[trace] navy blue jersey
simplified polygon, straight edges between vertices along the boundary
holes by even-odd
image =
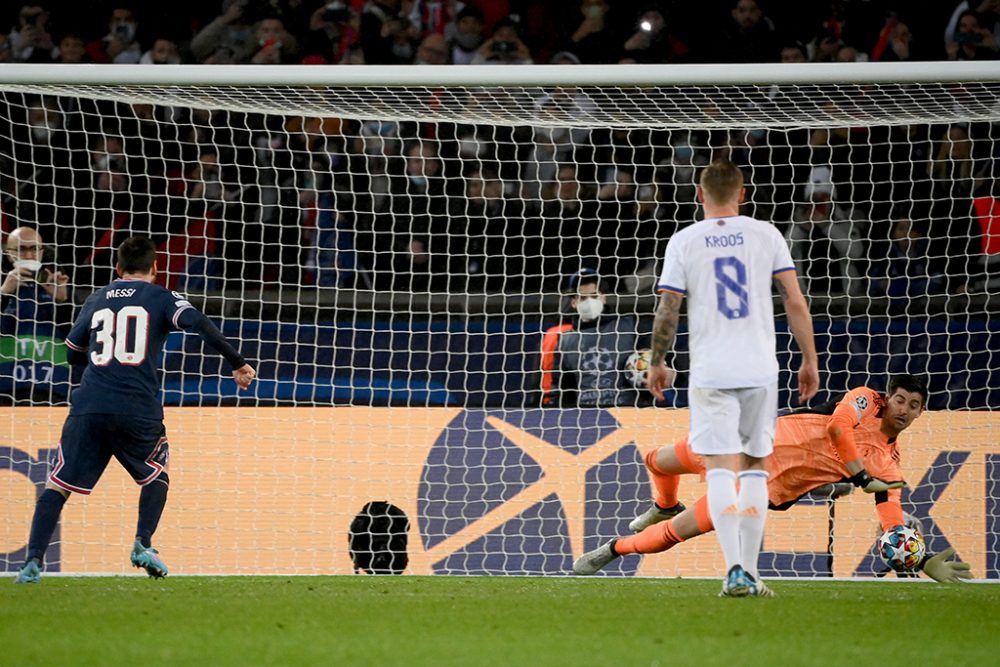
[[[66,345],[79,352],[87,352],[87,365],[79,388],[72,395],[71,414],[129,414],[162,420],[163,412],[160,398],[159,362],[165,339],[170,332],[179,329],[178,318],[185,311],[194,307],[183,296],[154,284],[135,279],[119,279],[91,295],[85,303],[66,340]]]

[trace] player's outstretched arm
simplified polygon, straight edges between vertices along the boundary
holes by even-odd
[[[256,370],[249,364],[245,364],[239,368],[235,368],[232,372],[234,379],[239,387],[244,390],[248,389],[253,380],[256,378]]]
[[[790,328],[802,355],[802,362],[798,371],[799,381],[799,403],[804,404],[818,393],[819,384],[818,361],[811,317],[808,304],[800,289],[795,271],[789,270],[775,274],[775,281],[783,301]]]
[[[218,328],[202,313],[193,308],[187,308],[181,312],[177,319],[178,326],[184,330],[197,332],[208,345],[227,360],[233,368],[233,377],[241,389],[247,389],[256,375],[255,369],[249,365],[236,348],[229,342]]]

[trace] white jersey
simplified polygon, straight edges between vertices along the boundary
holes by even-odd
[[[795,269],[786,241],[773,225],[745,216],[733,216],[722,218],[710,218],[696,223],[676,233],[668,242],[658,290],[675,292],[687,296],[688,308],[691,386],[721,389],[760,387],[776,382],[778,373],[772,294],[773,275]]]

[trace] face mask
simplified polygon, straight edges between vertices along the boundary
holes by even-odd
[[[459,152],[463,157],[470,158],[478,157],[480,153],[480,142],[474,138],[464,138],[459,140]]]
[[[956,30],[954,36],[954,41],[961,45],[968,44],[974,44],[980,40],[980,35],[974,32],[965,32]]]
[[[408,61],[413,58],[413,50],[411,45],[407,42],[401,43],[393,43],[392,52],[399,60]]]
[[[130,43],[134,38],[136,30],[136,24],[129,22],[118,22],[112,25],[112,35],[124,43]]]
[[[94,166],[95,170],[100,171],[107,171],[110,163],[109,155],[101,155],[96,157],[94,161]]]
[[[283,46],[283,42],[270,39],[267,40],[259,39],[257,44],[261,47],[269,46],[267,47],[273,46],[280,50]]]
[[[41,268],[42,265],[40,261],[28,259],[20,259],[12,263],[15,270],[26,269],[33,273],[38,272]]]
[[[482,38],[480,34],[476,33],[458,32],[455,36],[455,42],[463,49],[469,51],[475,49],[481,44]]]
[[[419,188],[425,188],[428,182],[426,177],[421,175],[409,175],[409,180],[412,185]]]
[[[579,298],[577,305],[577,311],[582,321],[587,322],[597,319],[603,313],[604,304],[602,300],[598,298]]]
[[[47,142],[51,138],[52,130],[46,125],[41,125],[39,126],[32,126],[32,134],[35,140],[42,142]]]

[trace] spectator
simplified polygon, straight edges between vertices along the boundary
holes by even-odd
[[[830,167],[819,166],[812,169],[808,181],[802,188],[803,203],[796,206],[787,235],[798,275],[803,288],[813,295],[824,293],[862,295],[867,292],[866,271],[863,265],[865,254],[858,229],[849,215],[835,202],[836,190],[832,182]]]
[[[72,323],[73,308],[69,298],[68,276],[57,269],[46,265],[43,240],[36,230],[30,227],[19,227],[11,232],[6,241],[6,255],[10,268],[0,285],[0,335],[13,337],[15,344],[0,364],[0,403],[27,401],[41,403],[64,402],[69,389],[70,373],[65,361],[62,343]]]
[[[212,64],[222,64],[247,62],[256,49],[255,34],[245,19],[246,0],[222,0],[222,13],[198,32],[191,41],[190,48],[197,61]]]
[[[457,12],[457,0],[410,0],[412,9],[406,18],[414,28],[417,38],[422,39],[433,33],[446,38],[446,32]]]
[[[580,4],[580,9],[583,19],[570,37],[566,46],[567,50],[577,55],[581,62],[589,64],[610,63],[615,62],[619,56],[616,50],[607,48],[614,39],[611,34],[611,30],[606,19],[610,9],[606,0],[583,0]]]
[[[144,54],[140,60],[140,64],[179,64],[181,61],[178,49],[177,44],[169,39],[163,38],[157,38],[154,42],[152,48]]]
[[[49,13],[40,6],[34,5],[23,5],[19,14],[19,22],[17,27],[11,30],[7,40],[12,50],[12,60],[19,62],[47,63],[52,62],[54,46],[52,38],[46,28],[49,17]]]
[[[254,64],[278,64],[294,62],[297,54],[298,44],[294,37],[286,30],[282,20],[275,18],[267,18],[257,22],[254,31],[256,37],[257,51],[250,57],[250,62]]]
[[[317,8],[310,17],[309,28],[311,33],[304,46],[306,56],[303,62],[309,64],[354,64],[361,59],[359,38],[360,22],[360,14],[340,0],[335,0]]]
[[[883,264],[882,270],[876,269],[876,275],[885,275],[878,283],[881,292],[904,306],[909,299],[923,297],[940,293],[942,288],[940,278],[933,275],[929,256],[930,250],[928,237],[922,233],[908,216],[898,215],[893,218],[887,250],[874,258],[877,264]]]
[[[453,64],[471,64],[483,42],[483,12],[473,4],[469,3],[457,14],[455,22],[455,30],[452,40],[451,56]]]
[[[567,321],[547,329],[542,343],[541,362],[541,392],[543,405],[565,407],[607,407],[637,404],[640,394],[629,384],[623,372],[627,358],[638,348],[637,320],[630,315],[605,314],[606,301],[601,276],[592,268],[584,268],[569,277],[564,301],[568,306]]]
[[[992,60],[997,58],[998,48],[997,40],[990,30],[981,26],[978,13],[972,11],[965,11],[959,17],[956,29],[950,40],[946,42],[946,52],[949,60]]]
[[[12,62],[13,58],[11,45],[11,41],[7,35],[0,33],[0,63],[5,63]]]
[[[796,41],[787,42],[780,50],[780,61],[783,63],[802,63],[808,61],[808,53],[806,47],[800,42]]]
[[[443,35],[436,33],[429,33],[420,43],[417,49],[416,55],[415,64],[432,65],[441,65],[448,64],[449,53],[448,44]]]
[[[946,44],[954,39],[954,34],[957,30],[960,17],[969,10],[973,10],[979,14],[981,24],[989,28],[995,35],[1000,29],[1000,0],[973,0],[977,3],[974,8],[969,0],[963,0],[955,6],[947,25],[943,37]]]
[[[67,64],[74,64],[90,62],[89,56],[86,51],[83,39],[77,34],[70,33],[63,36],[59,44],[56,62]]]
[[[497,23],[493,35],[480,48],[471,64],[532,64],[533,60],[530,51],[519,35],[517,22],[509,17]]]
[[[862,53],[852,46],[843,46],[838,50],[834,60],[837,62],[844,63],[863,62],[867,61],[867,54]]]
[[[136,36],[138,25],[132,10],[125,7],[116,7],[112,11],[109,23],[109,31],[106,36],[87,45],[86,50],[93,63],[136,64],[140,61],[142,54],[142,48],[136,40]]]
[[[910,45],[912,38],[909,26],[898,19],[895,13],[890,12],[886,18],[885,24],[879,35],[878,39],[872,50],[870,60],[876,62],[907,61],[911,59],[911,50]]]
[[[982,160],[979,165],[973,152],[975,147],[967,128],[961,125],[952,125],[941,139],[930,165],[932,207],[929,234],[932,255],[943,258],[946,290],[953,294],[967,292],[972,258],[978,254],[979,240],[978,225],[974,222],[972,214],[972,199],[977,189],[977,182],[983,181],[992,160]]]
[[[725,57],[723,62],[737,63],[742,62],[753,63],[774,62],[779,54],[779,43],[773,22],[763,14],[757,0],[736,0],[733,4],[730,13],[730,20],[722,35],[723,48],[716,52]]]
[[[686,60],[689,50],[685,44],[671,35],[668,29],[664,12],[655,6],[640,13],[633,33],[624,43],[625,58],[637,63],[667,63],[680,62]]]
[[[413,62],[412,38],[409,20],[399,15],[400,11],[400,0],[368,0],[363,7],[360,26],[361,38],[361,46],[366,64],[399,64]]]

